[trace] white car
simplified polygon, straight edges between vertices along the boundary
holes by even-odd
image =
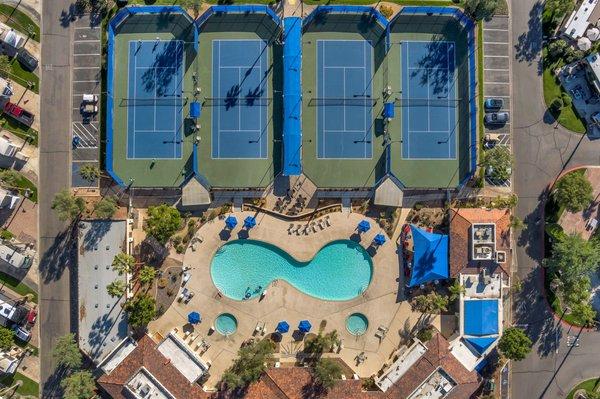
[[[96,103],[98,100],[98,96],[94,94],[83,94],[83,102],[86,103]]]

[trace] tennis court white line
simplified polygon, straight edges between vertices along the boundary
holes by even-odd
[[[250,66],[219,66],[220,69],[253,69],[258,68],[258,69],[262,68],[260,66],[252,65]]]

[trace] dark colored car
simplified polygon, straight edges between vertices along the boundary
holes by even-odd
[[[503,106],[503,100],[499,98],[489,98],[485,100],[484,105],[485,109],[488,110],[498,110],[502,108]]]
[[[17,59],[20,64],[27,70],[33,72],[38,66],[38,60],[30,53],[24,48],[21,48],[18,53],[17,55]]]
[[[484,118],[485,123],[490,125],[497,124],[504,124],[508,122],[509,120],[509,116],[508,112],[494,112],[492,113],[487,113]]]

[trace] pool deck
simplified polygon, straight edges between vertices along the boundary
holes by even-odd
[[[283,362],[293,362],[298,351],[302,349],[302,341],[297,342],[291,337],[300,320],[307,319],[313,326],[311,333],[317,333],[322,320],[326,320],[325,333],[337,329],[343,348],[338,355],[361,377],[368,377],[377,372],[400,346],[402,332],[413,327],[421,314],[412,312],[409,302],[404,301],[401,288],[404,284],[396,244],[389,240],[379,248],[373,258],[373,275],[371,283],[363,295],[351,300],[338,302],[320,300],[302,293],[280,279],[268,287],[266,296],[261,300],[235,301],[219,294],[210,277],[210,263],[217,249],[227,241],[237,239],[240,231],[244,237],[243,221],[246,216],[256,216],[258,225],[249,231],[249,237],[276,245],[297,259],[304,261],[309,260],[328,242],[341,239],[356,238],[356,225],[366,217],[355,213],[346,214],[335,213],[329,214],[330,226],[316,232],[298,236],[287,232],[290,222],[267,215],[248,212],[235,212],[239,224],[231,233],[231,238],[227,239],[228,234],[224,234],[224,219],[215,219],[202,226],[196,235],[201,241],[189,247],[184,257],[184,265],[191,267],[191,277],[186,287],[195,294],[188,304],[176,301],[159,319],[149,325],[150,334],[156,337],[165,336],[176,328],[180,334],[191,329],[196,338],[190,345],[193,350],[203,337],[212,346],[200,357],[212,364],[206,388],[214,387],[223,373],[230,365],[242,343],[252,337],[257,324],[265,324],[265,337],[274,330],[279,321],[286,320],[290,325],[290,332],[283,335],[276,358]],[[216,316],[224,312],[232,313],[238,319],[238,329],[235,334],[225,337],[216,332],[208,334]],[[359,337],[354,337],[346,330],[345,319],[354,312],[364,313],[370,321],[367,333]],[[381,232],[375,220],[370,220],[372,230],[362,234],[360,243],[367,249],[377,233]],[[187,323],[187,314],[193,310],[201,312],[202,322],[194,327]],[[382,341],[375,336],[379,325],[389,329]],[[364,351],[366,356],[364,363],[357,365],[355,359],[357,355]],[[433,325],[440,324],[437,317]]]

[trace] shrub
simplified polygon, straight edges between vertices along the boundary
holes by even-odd
[[[433,335],[433,330],[430,326],[426,328],[422,329],[416,334],[416,336],[420,341],[425,343],[426,342],[432,339]]]
[[[573,213],[581,211],[589,206],[593,199],[593,189],[591,184],[585,175],[582,171],[576,171],[567,174],[558,180],[552,194],[558,205]]]
[[[379,9],[382,15],[388,19],[393,15],[393,11],[392,7],[385,5],[382,4]]]

